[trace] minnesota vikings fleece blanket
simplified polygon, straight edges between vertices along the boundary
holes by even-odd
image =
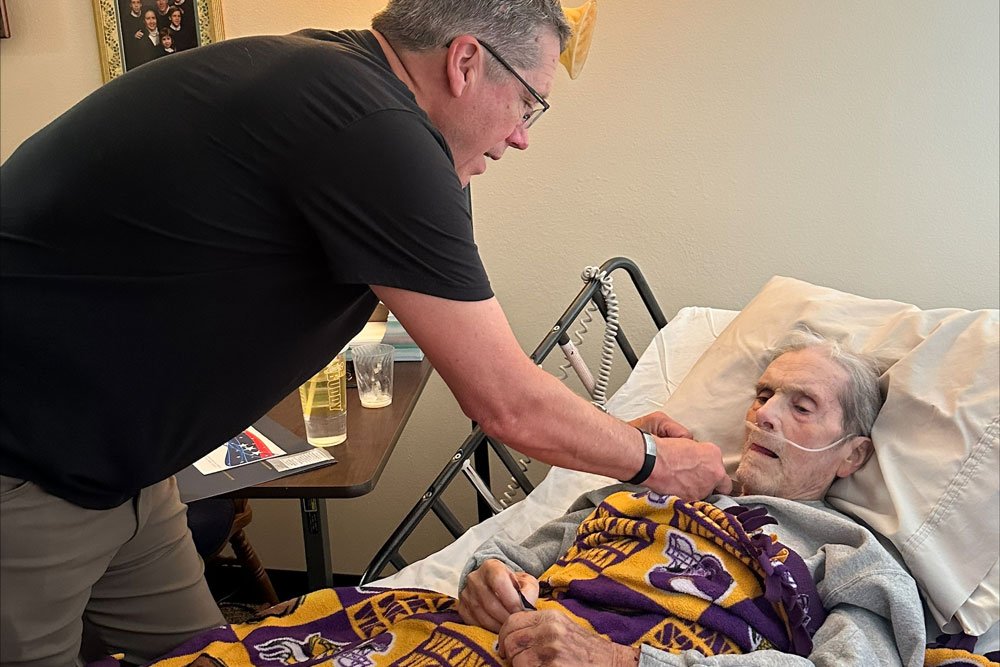
[[[759,528],[774,521],[761,509],[734,507],[724,511],[704,502],[684,503],[672,495],[613,493],[580,524],[575,542],[568,552],[542,575],[538,610],[558,609],[580,625],[615,642],[635,646],[646,644],[673,652],[695,649],[708,656],[771,649],[807,656],[812,648],[812,636],[826,617],[809,572],[799,556]],[[161,666],[324,665],[347,667],[458,665],[473,667],[505,664],[496,653],[497,634],[464,624],[455,610],[456,599],[426,590],[341,588],[318,591],[268,609],[255,623],[220,627],[197,636],[154,664]]]
[[[812,635],[825,615],[807,569],[797,555],[757,529],[771,520],[763,512],[737,507],[725,512],[705,503],[684,503],[671,495],[617,493],[605,500],[580,526],[574,547],[541,577],[542,592],[537,609],[560,609],[580,624],[615,642],[632,645],[647,644],[673,651],[695,648],[707,654],[735,653],[768,647],[808,655]],[[160,661],[159,665],[378,665],[499,665],[495,633],[463,624],[454,609],[454,598],[423,590],[345,589],[318,591],[275,607],[255,623],[222,627],[197,636]]]

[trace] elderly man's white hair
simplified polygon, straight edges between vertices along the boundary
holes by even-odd
[[[802,326],[789,333],[767,352],[764,361],[765,367],[785,353],[806,349],[819,349],[847,372],[848,380],[839,397],[843,415],[842,422],[845,434],[871,435],[871,429],[884,401],[879,388],[879,367],[874,358],[848,349],[838,342]]]

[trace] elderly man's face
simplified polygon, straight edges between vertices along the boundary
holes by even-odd
[[[820,449],[843,437],[843,411],[839,398],[849,379],[846,371],[820,350],[808,348],[784,354],[769,365],[758,382],[756,397],[746,415],[747,421],[755,424],[766,434],[773,434],[810,449]],[[740,464],[736,472],[736,479],[743,484],[743,493],[767,495],[797,500],[822,499],[835,477],[852,474],[866,459],[870,440],[857,436],[824,452],[807,452],[759,434],[748,428]]]

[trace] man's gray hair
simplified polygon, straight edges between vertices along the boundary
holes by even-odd
[[[845,434],[858,434],[870,437],[872,427],[883,403],[883,399],[879,387],[879,366],[874,358],[848,349],[835,340],[830,339],[807,328],[793,330],[768,351],[765,361],[765,367],[785,353],[806,349],[818,348],[847,372],[848,380],[841,393],[840,402],[843,413],[842,422]]]
[[[469,35],[485,41],[513,66],[531,70],[538,64],[539,52],[536,40],[546,29],[558,37],[561,52],[572,33],[558,0],[389,0],[388,5],[372,19],[372,27],[384,35],[394,47],[417,52],[446,47],[456,36]],[[489,72],[500,72],[499,63],[491,63]]]

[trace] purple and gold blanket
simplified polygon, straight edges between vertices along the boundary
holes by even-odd
[[[578,624],[617,643],[635,646],[645,643],[674,653],[694,648],[706,655],[773,649],[805,656],[812,650],[812,636],[826,617],[809,572],[799,556],[759,529],[772,520],[764,510],[739,507],[722,510],[703,502],[685,503],[672,496],[621,492],[608,497],[580,526],[570,551],[540,577],[541,591],[537,609],[559,609]],[[455,610],[456,599],[426,590],[341,588],[318,591],[273,607],[254,623],[220,627],[193,638],[154,664],[164,667],[256,665],[324,665],[347,667],[458,665],[473,667],[505,664],[496,653],[497,634],[464,624]]]
[[[812,634],[825,617],[809,573],[797,555],[757,529],[771,521],[763,512],[737,507],[727,512],[705,503],[684,503],[673,497],[622,492],[608,497],[581,525],[571,550],[540,577],[543,593],[536,606],[540,609],[561,609],[581,625],[616,642],[635,646],[644,643],[672,651],[694,648],[706,654],[737,653],[766,647],[808,655]],[[222,627],[199,635],[156,663],[165,667],[184,665],[335,665],[342,666],[499,665],[495,633],[463,624],[455,609],[455,598],[427,591],[342,588],[315,592],[270,609],[255,623]]]

